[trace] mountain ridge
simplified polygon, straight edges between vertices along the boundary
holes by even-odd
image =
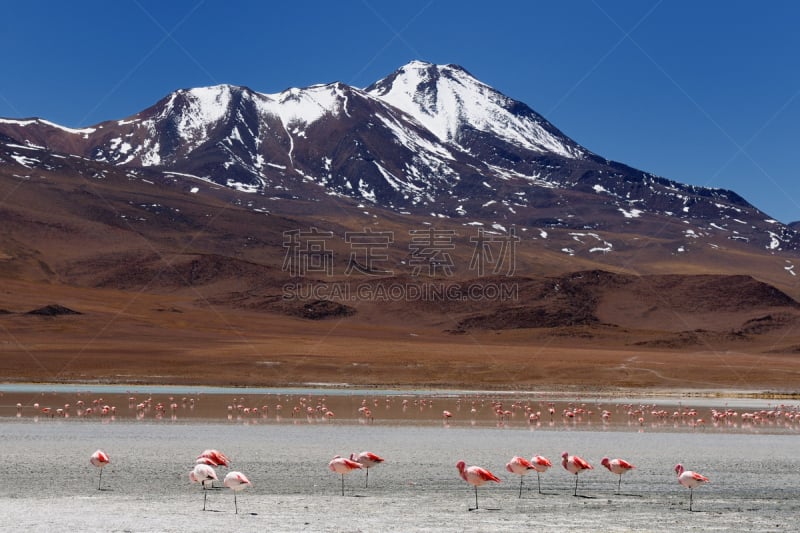
[[[771,219],[733,191],[685,185],[606,159],[580,146],[528,106],[510,98],[473,77],[464,67],[412,61],[362,90],[336,81],[268,94],[228,84],[174,91],[143,111],[130,116],[79,129],[66,128],[42,119],[0,119],[0,132],[9,147],[3,161],[15,165],[29,160],[15,146],[37,148],[82,157],[124,169],[146,169],[176,173],[257,195],[314,201],[333,195],[403,214],[450,219],[488,228],[515,226],[540,233],[556,229],[637,234],[657,232],[674,243],[670,253],[683,253],[694,240],[707,237],[733,245],[755,246],[768,252],[799,249],[800,239],[796,229]]]

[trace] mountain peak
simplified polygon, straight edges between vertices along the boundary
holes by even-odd
[[[438,65],[416,60],[408,63],[387,77],[366,88],[367,93],[383,100],[409,114],[443,141],[465,147],[468,138],[473,138],[475,133],[496,137],[509,144],[538,153],[554,153],[571,159],[583,157],[584,152],[579,146],[560,132],[547,121],[527,106],[508,97],[477,79],[462,67],[452,64]]]
[[[179,91],[178,94],[189,97],[192,107],[191,112],[185,115],[190,119],[196,119],[199,124],[214,122],[226,113],[230,105],[233,93],[232,87],[227,85],[215,85],[217,86],[202,87]]]
[[[435,65],[427,61],[414,59],[410,61],[396,70],[402,70],[405,68],[427,68]]]
[[[454,64],[436,64],[419,60],[413,60],[400,67],[387,77],[374,83],[364,90],[376,96],[381,96],[391,93],[395,83],[401,83],[409,86],[408,90],[412,90],[420,86],[424,87],[426,83],[434,82],[443,76],[452,79],[463,76],[462,84],[469,85],[474,84],[487,86],[478,80],[462,67]]]
[[[447,70],[463,72],[474,78],[465,68],[460,65],[451,63],[447,64],[437,64],[421,60],[413,60],[398,68],[396,72],[403,71],[410,69],[435,70],[440,71]]]

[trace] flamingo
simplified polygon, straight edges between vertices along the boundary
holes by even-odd
[[[229,465],[229,459],[221,452],[217,450],[213,449],[207,449],[202,452],[197,458],[197,463],[203,462],[211,466],[220,466],[220,465],[228,467]]]
[[[250,481],[243,473],[236,471],[230,471],[225,477],[223,482],[224,486],[229,488],[234,492],[235,509],[235,513],[238,514],[238,506],[236,496],[237,492],[251,485]]]
[[[336,455],[329,463],[329,469],[333,472],[341,475],[342,485],[342,496],[344,496],[344,475],[347,474],[356,469],[362,469],[362,465],[356,461]]]
[[[368,485],[368,481],[369,469],[385,461],[384,459],[376,454],[368,451],[364,451],[357,455],[353,453],[350,457],[350,460],[357,462],[366,470],[366,474],[365,489]]]
[[[194,469],[190,472],[189,477],[192,482],[196,482],[201,484],[204,490],[204,504],[203,511],[207,510],[206,509],[207,491],[205,490],[206,484],[205,486],[206,481],[210,481],[213,485],[213,481],[218,479],[216,473],[212,467],[205,464],[201,463],[195,465]]]
[[[620,493],[621,479],[623,474],[635,468],[635,466],[627,461],[618,458],[611,460],[607,457],[603,457],[601,460],[601,465],[605,466],[610,472],[619,476],[617,493]]]
[[[219,463],[215,462],[213,459],[206,457],[201,456],[196,459],[195,463],[198,464],[205,464],[212,467],[218,467]]]
[[[678,476],[678,483],[690,489],[690,503],[689,510],[692,511],[692,501],[693,489],[705,483],[711,482],[708,478],[696,472],[689,470],[685,470],[682,464],[677,464],[674,469]]]
[[[534,466],[527,460],[519,456],[514,456],[506,465],[506,470],[509,472],[520,476],[520,480],[519,493],[518,497],[521,498],[524,476],[528,474],[530,470],[534,470]]]
[[[196,464],[204,464],[216,468],[220,466],[229,467],[230,461],[222,452],[214,449],[207,449],[197,456]],[[215,488],[212,480],[211,488]]]
[[[501,480],[489,471],[481,467],[475,466],[466,467],[464,461],[459,461],[456,466],[462,479],[475,487],[475,495],[476,505],[474,509],[470,507],[469,511],[478,509],[478,496],[477,487],[482,485],[489,481],[499,483]]]
[[[541,494],[540,477],[540,473],[546,472],[552,465],[550,460],[540,455],[536,455],[530,461],[534,469],[537,473],[538,492]]]
[[[577,496],[578,476],[579,473],[585,470],[589,470],[593,469],[593,466],[579,456],[571,456],[566,452],[562,452],[562,465],[566,470],[575,475],[575,485],[574,496]]]
[[[101,450],[97,450],[91,455],[90,459],[90,463],[96,467],[100,469],[98,485],[98,490],[102,489],[101,488],[102,472],[105,466],[110,463],[109,457],[105,452]]]

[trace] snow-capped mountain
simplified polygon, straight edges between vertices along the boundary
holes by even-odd
[[[81,129],[65,128],[41,119],[0,119],[0,143],[5,139],[5,151],[0,153],[0,164],[28,166],[34,164],[25,148],[75,155],[120,168],[147,168],[223,185],[245,192],[275,197],[319,200],[331,195],[403,213],[454,219],[468,225],[502,228],[514,224],[544,236],[550,228],[576,231],[576,241],[598,241],[582,248],[607,253],[615,244],[600,232],[623,234],[657,231],[674,243],[675,254],[684,252],[699,238],[713,236],[717,241],[756,245],[769,250],[796,249],[800,243],[797,232],[769,218],[732,191],[688,186],[603,159],[577,144],[525,104],[512,99],[478,80],[461,67],[413,61],[363,90],[333,82],[269,94],[229,85],[179,90],[133,116]],[[566,246],[564,254],[577,252]]]
[[[506,143],[512,147],[542,154],[549,153],[572,159],[584,157],[585,153],[583,149],[527,106],[508,97],[476,79],[463,68],[456,65],[434,65],[419,61],[413,61],[382,80],[365,89],[367,93],[377,97],[410,114],[443,142],[454,144],[468,151],[480,147],[480,141],[492,138]]]

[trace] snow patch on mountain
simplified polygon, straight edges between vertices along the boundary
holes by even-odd
[[[279,94],[269,95],[261,95],[267,98],[259,99],[260,107],[265,113],[278,115],[286,128],[293,124],[306,126],[315,122],[328,113],[335,114],[339,108],[338,103],[342,98],[333,87],[324,85],[316,85],[304,89],[292,88]],[[303,130],[295,130],[296,134]]]
[[[35,165],[40,163],[40,161],[36,159],[21,155],[17,154],[11,154],[10,157],[20,165],[26,168],[31,168]]]
[[[42,124],[73,134],[87,135],[95,132],[98,128],[82,128],[78,129],[66,127],[43,119],[30,119],[26,120],[8,119],[0,118],[0,123],[5,124],[10,124],[25,127],[34,124]]]
[[[599,234],[592,232],[570,232],[569,235],[576,241],[582,244],[588,244],[585,240],[588,237],[598,241],[602,245],[590,247],[588,251],[592,253],[600,252],[604,254],[612,251],[613,244],[602,238]]]
[[[634,209],[626,210],[621,207],[617,209],[622,213],[625,218],[639,218],[643,212],[643,211],[638,209]]]
[[[225,117],[229,110],[231,99],[232,87],[227,85],[218,85],[216,86],[196,88],[178,92],[186,106],[185,109],[177,110],[173,108],[169,111],[177,117],[176,125],[179,136],[197,146],[206,140],[210,127]]]

